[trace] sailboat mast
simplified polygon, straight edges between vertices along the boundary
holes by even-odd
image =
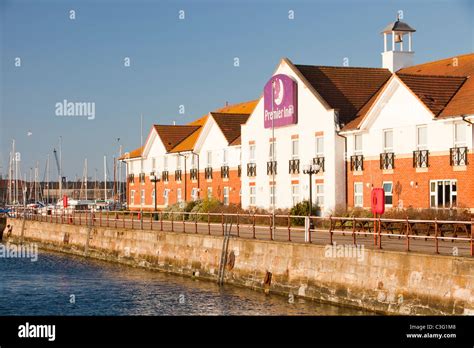
[[[106,157],[104,154],[104,199],[106,202],[107,198],[107,178],[106,161]]]

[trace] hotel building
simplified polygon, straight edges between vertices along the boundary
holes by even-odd
[[[474,53],[414,66],[413,38],[415,30],[398,19],[383,30],[382,68],[316,66],[295,64],[286,58],[282,59],[264,87],[262,96],[255,101],[225,107],[186,125],[154,125],[143,147],[126,154],[122,159],[127,163],[128,181],[128,201],[130,209],[153,209],[155,190],[150,178],[159,175],[160,180],[157,184],[157,208],[183,201],[213,196],[225,203],[240,203],[243,208],[289,208],[298,202],[309,198],[310,182],[302,168],[312,163],[317,171],[311,182],[313,200],[326,215],[337,206],[369,208],[371,188],[382,187],[385,191],[387,207],[440,208],[463,207],[474,208],[474,172],[473,168],[474,126]]]

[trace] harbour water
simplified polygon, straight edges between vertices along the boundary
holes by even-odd
[[[278,295],[266,295],[260,292],[232,286],[219,287],[214,283],[101,261],[63,254],[40,251],[37,261],[33,262],[27,258],[0,258],[0,315],[84,315],[88,316],[103,315],[366,315],[372,313],[299,299],[292,300]]]

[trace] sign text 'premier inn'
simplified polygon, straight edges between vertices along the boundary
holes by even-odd
[[[264,128],[272,128],[272,120],[273,118],[274,127],[279,127],[297,123],[297,83],[287,75],[279,74],[272,77],[266,84],[264,88]]]

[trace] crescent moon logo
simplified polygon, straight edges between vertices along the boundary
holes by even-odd
[[[277,81],[279,82],[275,84],[274,91],[274,100],[275,104],[279,106],[282,102],[284,97],[284,88],[283,83],[281,79],[276,79],[275,82]]]

